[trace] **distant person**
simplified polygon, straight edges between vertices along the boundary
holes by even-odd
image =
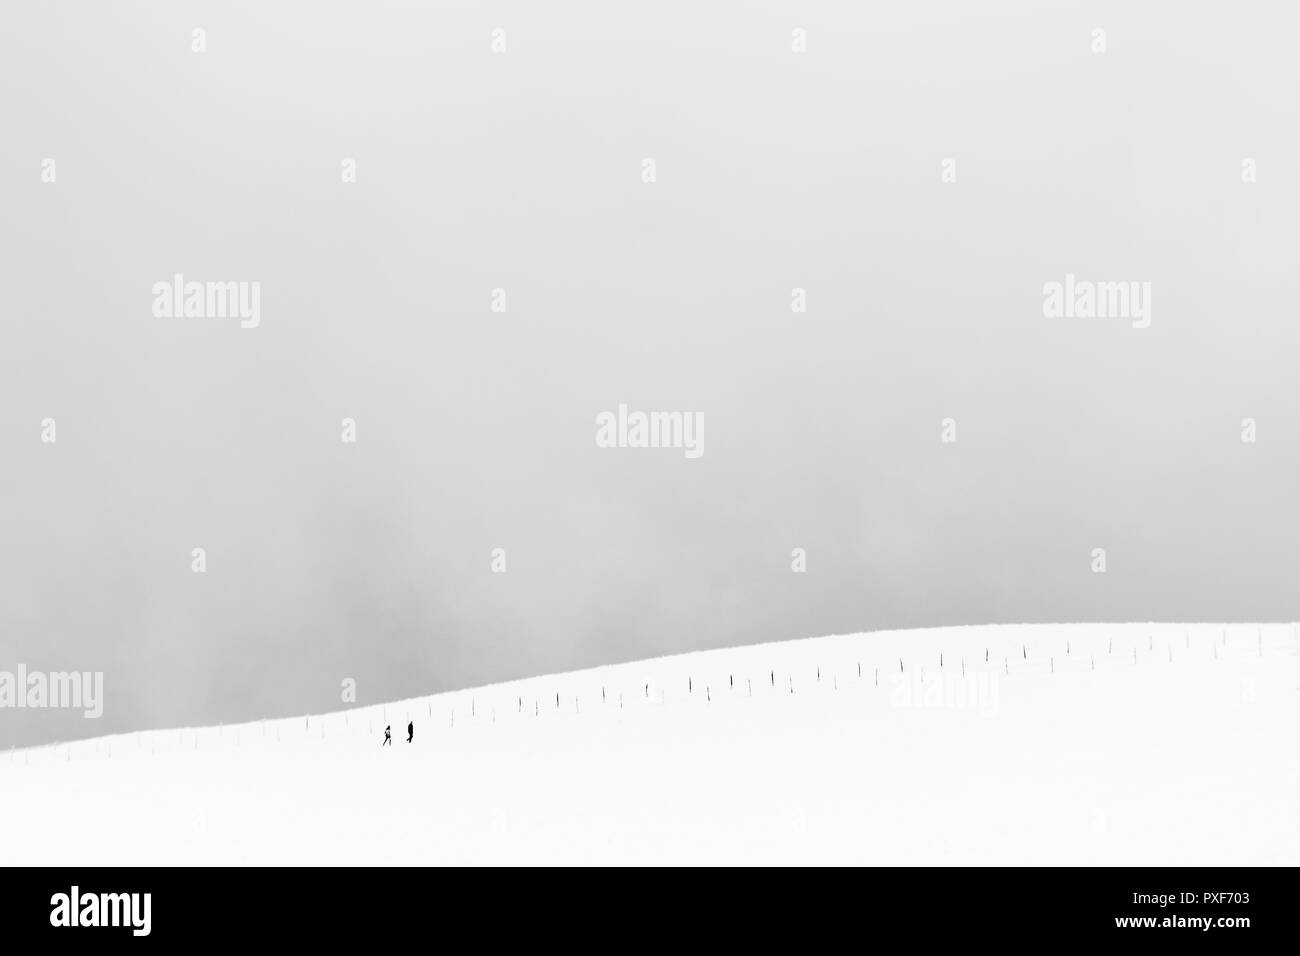
[[[391,725],[387,725],[385,729],[385,735],[383,743],[380,747],[387,745],[391,745]]]
[[[408,723],[408,734],[407,743],[411,743],[413,740],[413,721]]]

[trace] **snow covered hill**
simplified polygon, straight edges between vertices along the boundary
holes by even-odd
[[[1123,624],[943,628],[837,636],[698,653],[563,674],[297,719],[121,735],[0,755],[0,813],[10,823],[0,843],[0,864],[862,863],[867,864],[1300,864],[1300,746],[1300,637],[1294,624]],[[386,723],[393,725],[393,746],[380,747]],[[415,722],[415,742],[405,743],[407,720]]]

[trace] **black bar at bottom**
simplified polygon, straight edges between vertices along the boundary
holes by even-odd
[[[748,940],[769,945],[785,940],[804,949],[854,937],[864,943],[911,939],[918,944],[1117,940],[1180,945],[1199,939],[1225,945],[1294,937],[1297,915],[1293,869],[1178,868],[1146,869],[736,869],[720,875],[699,870],[624,870],[598,874],[576,869],[544,874],[531,870],[153,868],[11,869],[1,870],[0,922],[6,941],[55,943],[74,934],[77,943],[146,945],[145,940],[214,944],[283,940],[302,946],[423,939],[435,948],[494,949],[506,940],[533,947],[733,945]]]

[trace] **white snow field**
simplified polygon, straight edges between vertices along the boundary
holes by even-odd
[[[732,864],[743,863],[1149,865],[1300,864],[1300,642],[1295,624],[1145,624],[964,627],[837,636],[712,651],[563,674],[321,715],[232,726],[137,733],[0,754],[0,863],[47,865],[246,864]],[[380,748],[384,724],[393,725],[393,746]],[[415,743],[405,743],[407,718],[415,721]]]

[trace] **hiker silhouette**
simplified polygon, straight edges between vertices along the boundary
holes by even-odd
[[[411,743],[413,739],[413,722],[408,722],[408,734],[407,743]]]
[[[385,735],[383,743],[380,747],[387,745],[391,745],[391,725],[387,725],[385,729]]]

